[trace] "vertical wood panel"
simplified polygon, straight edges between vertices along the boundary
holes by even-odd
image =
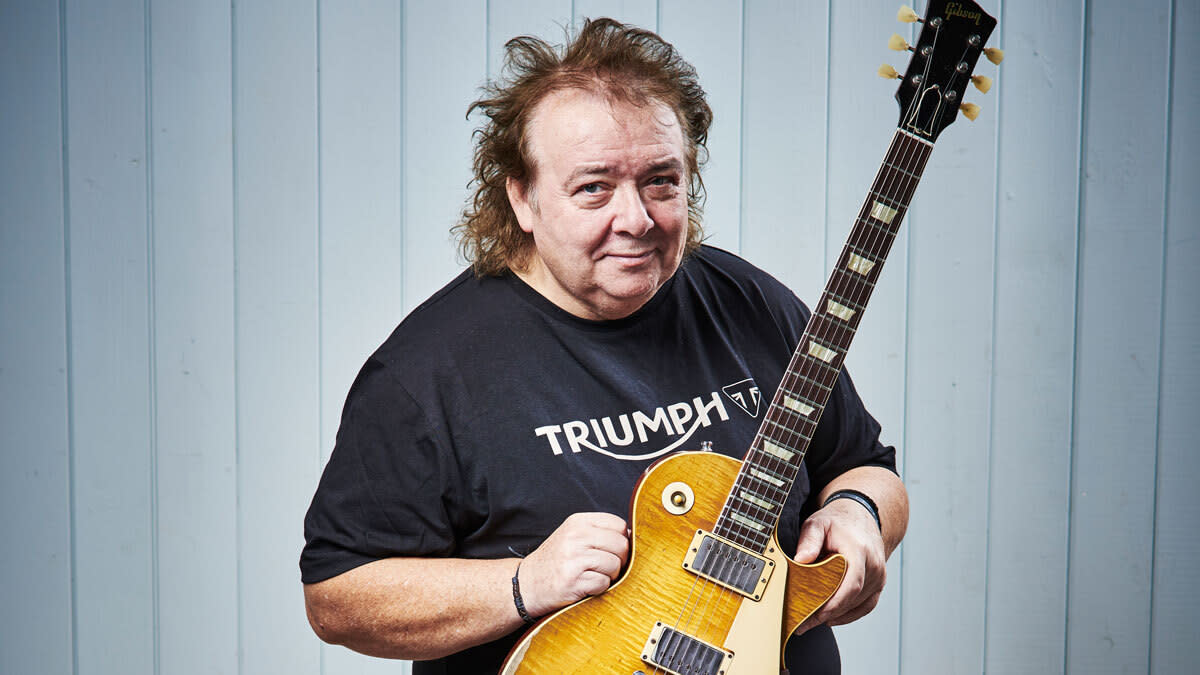
[[[806,164],[825,162],[825,183],[818,186],[826,192],[825,261],[819,280],[810,290],[796,289],[809,303],[815,302],[824,284],[825,272],[836,260],[886,151],[899,116],[893,97],[895,83],[879,80],[874,74],[880,63],[888,60],[902,70],[903,61],[885,47],[890,33],[906,29],[895,21],[896,4],[882,0],[866,3],[829,3],[829,68],[826,76],[828,144],[825,155],[818,146],[811,156],[798,160]],[[903,224],[845,362],[868,409],[882,424],[882,442],[897,446],[897,464],[910,483],[913,475],[904,473],[904,458],[909,449],[905,441],[905,350],[908,318],[906,305],[910,220]],[[876,611],[857,623],[837,629],[846,673],[881,673],[897,672],[900,650],[901,597],[907,593],[903,571],[909,545],[897,551],[889,561],[889,580]],[[919,205],[930,191],[928,185],[918,189],[914,202]],[[821,106],[819,91],[806,106]],[[817,39],[807,33],[799,38],[805,41]]]
[[[137,0],[99,6],[84,2],[68,2],[66,18],[68,106],[70,243],[72,403],[74,426],[75,521],[78,673],[154,673],[154,548],[151,374],[147,192],[146,45],[145,4]]]
[[[348,3],[321,2],[318,6],[319,76],[319,240],[321,424],[319,466],[323,466],[333,444],[344,399],[357,370],[401,318],[402,295],[401,168],[401,8],[389,0]],[[352,673],[396,673],[397,663],[360,656],[341,647],[323,647],[323,668],[325,675],[348,675]]]
[[[0,6],[0,376],[0,447],[5,461],[0,476],[0,510],[3,514],[0,578],[4,578],[4,608],[0,614],[0,671],[7,673],[70,673],[73,662],[68,382],[63,191],[63,168],[60,26],[57,3],[5,3]]]
[[[1000,150],[995,329],[996,333],[988,544],[986,671],[1000,673],[1057,672],[1063,668],[1065,651],[1068,502],[1074,333],[1079,137],[1083,4],[1079,2],[1043,4],[1006,12],[1001,19],[1008,53],[1015,56],[1001,65],[991,103],[999,102]]]
[[[743,83],[741,169],[741,254],[785,283],[803,298],[814,300],[824,286],[826,101],[828,63],[828,16],[824,7],[805,7],[783,0],[768,2],[751,1],[745,4]]]
[[[317,78],[316,2],[264,0],[234,5],[234,100],[237,309],[238,487],[241,673],[319,673],[321,650],[307,622],[295,563],[303,543],[300,522],[319,474],[311,458],[319,454],[317,231]]]
[[[577,25],[582,25],[583,19],[607,17],[651,30],[657,30],[658,10],[657,0],[574,0],[574,20]]]
[[[710,159],[702,170],[708,195],[704,210],[705,233],[709,243],[734,252],[740,252],[741,178],[743,44],[742,3],[725,0],[664,0],[660,5],[659,33],[679,50],[683,57],[697,69],[701,85],[707,94],[714,116],[707,143]]]
[[[1200,474],[1200,455],[1196,451],[1196,412],[1200,404],[1200,268],[1195,262],[1200,256],[1200,200],[1196,188],[1200,183],[1200,129],[1193,117],[1200,104],[1200,95],[1194,85],[1200,80],[1200,69],[1188,49],[1191,38],[1200,32],[1200,5],[1175,1],[1171,59],[1169,153],[1167,193],[1166,258],[1159,424],[1158,484],[1155,520],[1152,632],[1150,662],[1152,673],[1200,672],[1200,644],[1196,639],[1196,628],[1200,623],[1200,543],[1195,530],[1200,520],[1200,494],[1194,485]]]
[[[154,325],[155,341],[159,626],[161,672],[180,673],[210,672],[233,673],[238,669],[237,530],[234,317],[230,6],[161,1],[151,5],[153,213]]]
[[[473,123],[465,118],[467,105],[478,96],[478,87],[486,81],[487,55],[486,0],[474,0],[444,5],[415,2],[406,4],[403,43],[403,168],[404,196],[403,207],[404,239],[403,262],[404,308],[407,313],[460,271],[449,229],[457,222],[469,192],[466,187],[471,177],[471,148]],[[447,51],[443,45],[456,45]]]
[[[1133,5],[1111,2],[1089,8],[1085,65],[1085,110],[1083,211],[1078,298],[1075,419],[1069,571],[1067,669],[1070,673],[1145,672],[1148,668],[1153,523],[1161,319],[1167,53],[1169,0]],[[1119,92],[1110,87],[1119,81]]]
[[[988,510],[989,412],[992,347],[996,132],[998,116],[994,102],[968,87],[962,98],[984,104],[984,112],[975,123],[962,116],[939,137],[910,216],[906,472],[914,517],[910,525],[905,548],[902,670],[913,672],[978,673],[983,667]],[[997,75],[991,64],[983,59],[976,69],[983,75]],[[984,3],[989,13],[998,13],[997,3]],[[1001,44],[1002,27],[989,40]]]

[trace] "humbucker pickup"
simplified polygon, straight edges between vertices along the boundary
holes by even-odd
[[[674,675],[722,675],[728,671],[734,654],[664,625],[661,621],[655,624],[643,650],[642,659],[657,668],[661,668]]]
[[[775,566],[773,561],[704,530],[697,530],[683,562],[683,568],[755,600],[760,600]]]

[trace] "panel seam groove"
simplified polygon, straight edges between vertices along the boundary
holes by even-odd
[[[71,270],[71,220],[69,170],[70,155],[68,114],[69,99],[66,29],[66,0],[59,0],[58,6],[60,142],[60,166],[63,250],[64,336],[64,356],[65,364],[67,460],[68,553],[70,620],[69,624],[72,674],[79,675],[78,562],[76,511],[76,425],[74,403],[74,390],[72,281]]]
[[[1087,58],[1089,51],[1088,29],[1090,13],[1089,0],[1082,0],[1079,61],[1081,77],[1077,106],[1078,138],[1076,162],[1077,171],[1076,190],[1074,254],[1073,258],[1074,274],[1073,316],[1070,402],[1071,418],[1068,431],[1067,524],[1066,538],[1067,548],[1064,572],[1063,645],[1062,672],[1069,673],[1071,638],[1070,628],[1071,580],[1071,565],[1073,556],[1074,516],[1074,482],[1077,459],[1075,449],[1079,413],[1077,395],[1079,383],[1080,285],[1081,278],[1080,249],[1083,234],[1086,187],[1086,147],[1088,115],[1085,106],[1088,90]]]
[[[1147,649],[1147,672],[1154,673],[1154,639],[1156,634],[1155,591],[1158,567],[1158,512],[1161,483],[1160,467],[1162,448],[1162,422],[1164,357],[1167,309],[1166,305],[1168,236],[1170,215],[1170,180],[1174,68],[1175,0],[1171,0],[1168,4],[1166,47],[1166,93],[1164,110],[1163,205],[1161,228],[1160,285],[1159,310],[1159,329],[1154,442],[1154,479],[1151,505],[1149,615]]]

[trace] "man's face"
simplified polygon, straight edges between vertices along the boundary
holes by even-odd
[[[550,95],[536,106],[529,127],[529,143],[535,177],[529,186],[509,179],[508,194],[522,229],[532,234],[536,247],[529,266],[517,274],[538,292],[568,312],[587,319],[614,319],[630,315],[648,301],[676,270],[684,252],[688,227],[686,155],[682,131],[671,109],[656,102],[640,108],[579,90],[566,90]]]

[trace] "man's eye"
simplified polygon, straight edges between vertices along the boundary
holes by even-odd
[[[651,185],[657,186],[674,185],[675,181],[673,177],[669,176],[656,176],[651,179]]]
[[[585,185],[580,188],[581,191],[588,194],[596,194],[600,192],[601,188],[600,184],[596,183],[591,183]]]

